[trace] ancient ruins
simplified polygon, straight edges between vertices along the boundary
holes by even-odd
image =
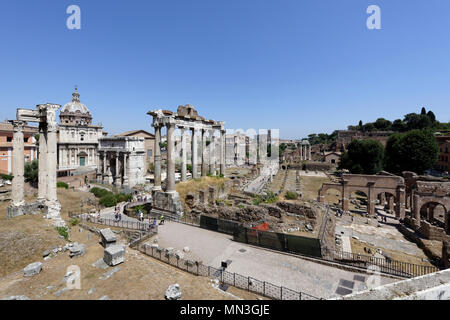
[[[342,198],[341,200],[342,210],[347,211],[349,210],[349,197],[352,192],[360,191],[366,193],[368,200],[368,214],[372,216],[376,215],[374,207],[377,199],[380,199],[383,203],[386,196],[393,200],[395,197],[396,203],[395,209],[397,218],[403,219],[405,215],[405,186],[404,179],[401,177],[390,175],[367,175],[343,174],[340,183],[324,183],[319,191],[318,198],[318,202],[324,202],[324,196],[328,189],[334,189],[340,192]],[[392,201],[388,202],[392,205]]]
[[[154,210],[182,215],[182,208],[179,196],[175,189],[175,129],[179,128],[181,131],[182,143],[181,181],[186,181],[187,160],[186,151],[186,142],[187,130],[190,130],[192,135],[191,141],[192,157],[191,161],[193,170],[192,177],[195,179],[201,176],[204,177],[209,173],[214,173],[216,169],[213,156],[208,159],[206,151],[206,146],[207,132],[212,141],[216,130],[220,133],[220,148],[219,166],[221,175],[225,175],[225,135],[224,122],[208,120],[198,115],[194,107],[190,105],[179,106],[176,113],[166,110],[156,110],[147,112],[153,117],[153,125],[155,132],[155,160],[154,164],[155,172],[154,186],[152,196]],[[161,182],[161,130],[164,126],[167,130],[167,170],[166,185],[163,192]],[[197,133],[201,133],[201,166],[199,174]]]
[[[131,188],[139,184],[145,183],[145,157],[144,138],[118,136],[120,137],[104,137],[98,140],[99,144],[98,154],[99,154],[97,177],[97,182],[107,184],[112,184],[118,187],[126,187]]]
[[[8,217],[14,217],[20,215],[31,213],[39,209],[43,209],[47,218],[52,219],[56,225],[63,225],[64,223],[60,216],[61,206],[58,200],[56,186],[57,181],[56,177],[57,167],[57,133],[56,112],[62,106],[55,104],[48,103],[35,106],[37,110],[17,109],[17,120],[12,121],[14,128],[13,146],[14,158],[12,189],[12,202],[8,209]],[[36,203],[26,204],[24,200],[24,159],[23,155],[24,147],[24,142],[23,133],[25,122],[35,122],[39,123],[39,159],[38,198]]]

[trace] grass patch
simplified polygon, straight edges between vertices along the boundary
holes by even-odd
[[[297,200],[298,198],[298,194],[296,192],[288,191],[284,194],[285,199],[290,200]]]
[[[67,183],[63,182],[57,182],[57,188],[61,188],[68,189],[69,187]]]
[[[256,205],[258,205],[262,203],[271,204],[272,204],[278,201],[278,196],[273,193],[272,191],[268,191],[266,194],[262,195],[258,195],[254,196],[253,200],[253,204]]]
[[[67,242],[69,239],[69,228],[67,227],[56,227],[56,229],[61,237],[62,235]]]
[[[76,218],[72,218],[69,223],[72,227],[77,225],[81,222],[80,220]]]
[[[207,190],[209,186],[213,186],[217,187],[221,190],[225,190],[225,178],[218,176],[209,176],[195,179],[194,179],[176,184],[176,190],[178,193],[183,204],[188,192],[196,192],[200,190]]]

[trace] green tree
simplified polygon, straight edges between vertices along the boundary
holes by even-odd
[[[404,123],[401,119],[397,119],[392,123],[391,128],[392,130],[398,132],[403,132],[407,130],[407,126],[405,122]]]
[[[433,112],[431,110],[427,112],[427,115],[430,120],[433,124],[436,122],[436,118]]]
[[[38,180],[38,160],[34,160],[30,162],[26,162],[24,166],[24,175],[25,181],[33,183],[36,183]]]
[[[392,124],[391,121],[387,120],[383,118],[378,118],[374,124],[375,128],[378,130],[386,131],[389,130]]]
[[[360,174],[375,174],[379,172],[383,169],[384,149],[380,142],[373,140],[359,140],[355,139],[348,145],[347,150],[341,157],[339,168],[342,169],[348,169],[351,173]]]
[[[387,142],[385,156],[385,169],[391,172],[399,174],[403,171],[412,171],[421,174],[426,170],[432,168],[437,162],[439,154],[439,146],[432,131],[428,129],[424,129],[422,130],[413,130],[406,133],[392,135]]]

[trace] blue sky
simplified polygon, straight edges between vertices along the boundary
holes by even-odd
[[[0,0],[0,118],[14,119],[16,107],[34,108],[35,104],[51,102],[63,105],[70,100],[74,85],[78,85],[82,100],[90,109],[96,122],[101,122],[110,134],[139,128],[151,131],[151,118],[145,114],[149,109],[164,108],[175,110],[178,105],[191,104],[206,118],[226,121],[226,128],[279,128],[281,138],[300,138],[310,133],[331,132],[362,121],[367,122],[382,117],[393,120],[411,112],[419,112],[421,107],[431,108],[440,121],[450,121],[450,1],[440,0],[415,1],[307,0],[131,0],[127,1],[79,0]],[[66,25],[66,8],[73,3],[81,7],[81,30],[67,30]],[[371,3],[381,7],[381,30],[367,30],[366,25],[366,9]]]

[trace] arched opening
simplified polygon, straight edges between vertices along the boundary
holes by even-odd
[[[341,205],[342,194],[340,190],[334,188],[330,188],[326,190],[323,195],[324,197],[324,202],[330,205]]]
[[[378,205],[382,206],[383,210],[389,213],[394,213],[395,208],[396,204],[396,199],[395,195],[389,192],[382,192],[377,195]]]
[[[349,203],[349,207],[350,211],[355,211],[360,213],[364,212],[364,213],[368,212],[368,198],[366,193],[357,189],[350,194]]]
[[[446,223],[446,218],[448,221],[448,214],[447,210],[443,204],[436,202],[427,202],[421,206],[420,211],[420,216],[421,220],[425,220],[434,226],[439,227],[445,229],[447,224]],[[448,230],[446,230],[448,235]],[[448,225],[447,228],[448,229]]]

